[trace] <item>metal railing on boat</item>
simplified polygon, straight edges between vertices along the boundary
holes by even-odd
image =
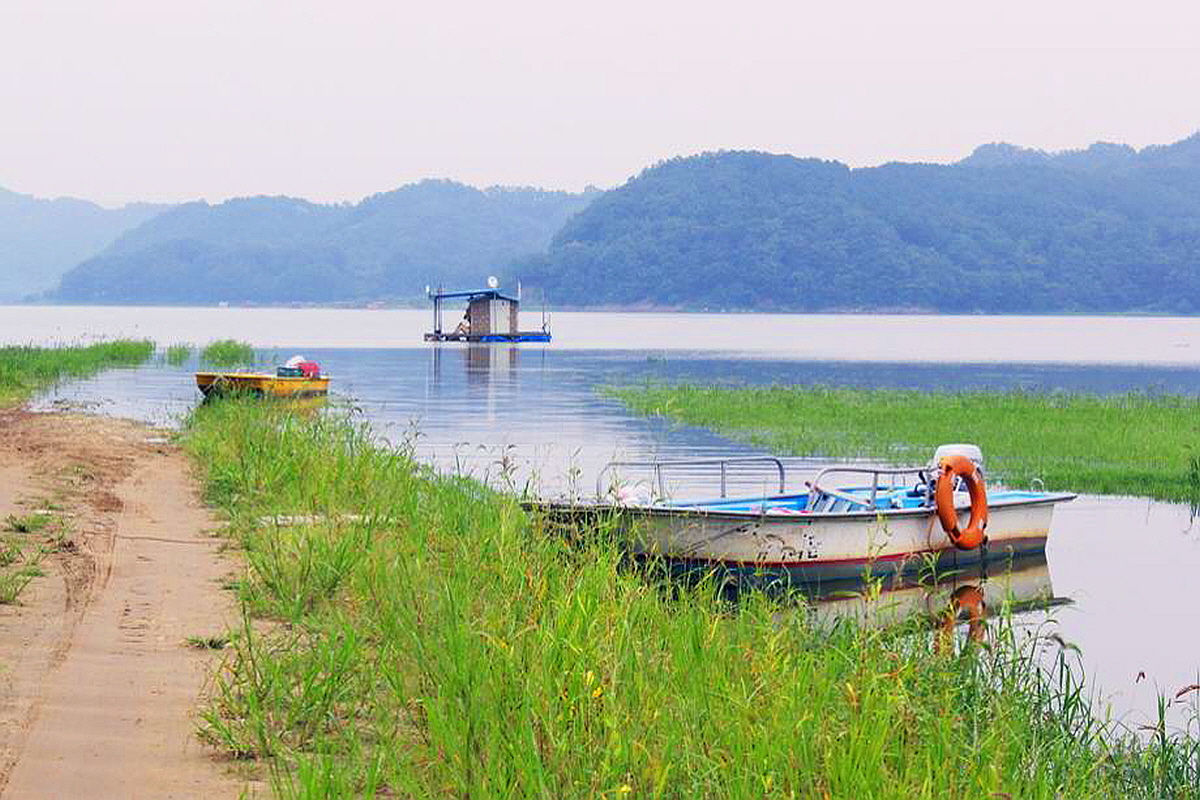
[[[727,494],[728,475],[730,466],[753,464],[768,464],[774,466],[778,474],[778,492],[784,494],[786,483],[785,469],[781,460],[774,457],[738,457],[734,458],[633,461],[612,461],[605,465],[597,474],[596,485],[597,498],[605,495],[603,478],[611,469],[626,468],[653,469],[660,499],[667,497],[663,468],[670,467],[719,466],[720,482],[720,497],[725,498]]]
[[[929,468],[922,467],[887,468],[881,467],[864,467],[837,465],[821,469],[812,480],[806,482],[812,492],[825,494],[845,500],[852,503],[871,507],[875,506],[878,493],[881,487],[880,476],[890,476],[893,480],[889,482],[888,488],[893,489],[898,488],[894,479],[898,476],[910,475],[918,478],[922,484],[929,485],[925,475]],[[845,491],[828,487],[822,485],[822,480],[826,475],[836,473],[871,475],[869,502],[847,495]],[[814,497],[810,502],[814,502],[819,498]]]

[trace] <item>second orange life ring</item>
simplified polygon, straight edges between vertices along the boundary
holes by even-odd
[[[964,455],[952,455],[941,459],[935,490],[936,511],[944,531],[957,549],[972,550],[987,542],[985,531],[988,520],[988,505],[983,477],[974,463]],[[958,523],[958,513],[954,503],[954,486],[956,477],[962,478],[967,487],[970,498],[970,520],[965,530],[960,530]]]
[[[982,586],[966,585],[955,590],[943,615],[940,629],[935,637],[934,648],[936,652],[952,652],[954,627],[961,612],[966,612],[968,620],[968,639],[972,642],[983,642],[985,633],[985,620],[987,608]]]

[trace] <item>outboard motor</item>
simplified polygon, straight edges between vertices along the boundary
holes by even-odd
[[[982,476],[984,472],[984,461],[981,449],[977,445],[966,443],[953,443],[939,446],[935,451],[929,465],[924,473],[925,485],[925,499],[926,505],[932,506],[934,502],[934,491],[942,459],[950,456],[961,455],[970,460],[978,469]],[[960,489],[960,485],[956,485],[956,490]],[[955,483],[960,484],[961,480]]]
[[[943,458],[955,455],[961,455],[973,462],[982,474],[984,467],[984,461],[981,449],[977,445],[965,443],[943,444],[936,449],[931,462],[931,466],[936,468]]]

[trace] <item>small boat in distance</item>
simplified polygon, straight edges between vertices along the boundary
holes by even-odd
[[[196,384],[206,398],[211,396],[243,393],[260,397],[299,398],[327,396],[330,377],[321,373],[319,365],[315,362],[306,360],[303,356],[295,356],[283,366],[277,368],[275,374],[248,372],[195,372]]]
[[[819,471],[804,493],[787,494],[783,462],[772,457],[691,461],[612,462],[598,475],[596,501],[535,501],[525,507],[543,514],[552,527],[574,528],[615,524],[632,556],[662,556],[676,571],[720,571],[735,582],[808,584],[876,576],[941,572],[995,559],[1006,559],[1044,552],[1055,504],[1073,499],[1074,494],[1011,490],[987,491],[984,486],[982,453],[973,445],[945,445],[938,449],[931,464],[922,467],[878,468],[855,465],[833,466]],[[722,488],[718,498],[682,501],[667,498],[663,476],[664,469],[699,465],[719,468]],[[749,463],[768,464],[777,474],[778,494],[730,499],[725,494],[727,471]],[[644,468],[653,472],[653,497],[632,497],[627,484],[603,485],[604,476],[617,468]]]
[[[498,279],[493,276],[488,278],[488,288],[482,290],[446,292],[440,288],[432,292],[427,285],[425,294],[433,301],[434,321],[433,331],[425,333],[424,340],[430,342],[504,343],[537,342],[547,343],[552,340],[544,307],[541,330],[523,331],[519,329],[519,311],[521,292],[519,282],[515,297],[500,292]],[[448,332],[443,329],[442,320],[443,303],[448,300],[465,300],[467,305],[464,315],[453,330]]]

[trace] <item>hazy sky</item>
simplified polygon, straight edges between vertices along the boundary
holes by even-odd
[[[1200,129],[1200,1],[1090,0],[760,2],[507,0],[492,3],[269,0],[0,0],[0,186],[41,196],[73,195],[111,204],[134,200],[222,199],[244,194],[290,194],[321,200],[352,200],[424,177],[448,177],[481,186],[499,183],[566,188],[616,185],[658,159],[712,149],[749,148],[837,159],[858,166],[897,160],[953,161],[983,142],[1002,140],[1048,149],[1079,147],[1098,139],[1141,145],[1173,141]]]

